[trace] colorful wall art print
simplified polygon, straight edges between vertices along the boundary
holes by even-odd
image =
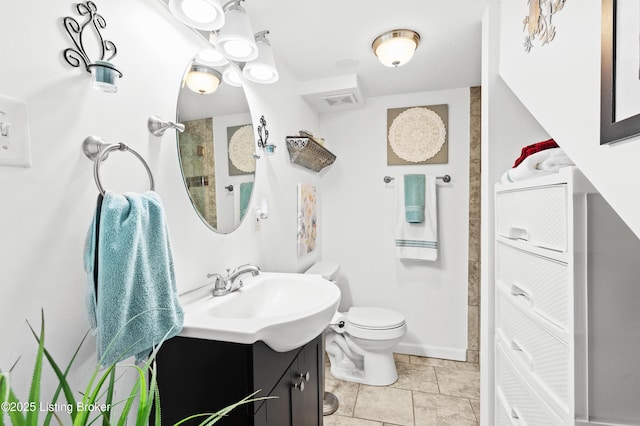
[[[297,233],[297,253],[299,259],[307,254],[312,252],[316,249],[317,229],[317,191],[315,186],[308,184],[299,183],[298,186],[298,211],[297,216],[298,220]]]
[[[387,165],[430,164],[437,164],[448,163],[448,104],[387,109]]]

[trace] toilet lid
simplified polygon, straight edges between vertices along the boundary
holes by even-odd
[[[384,329],[395,328],[401,326],[405,323],[405,319],[403,315],[396,311],[384,308],[370,307],[352,307],[349,311],[347,316],[349,323],[357,327],[375,329]]]

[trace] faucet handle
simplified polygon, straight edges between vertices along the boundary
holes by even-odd
[[[214,285],[214,289],[221,289],[225,288],[226,284],[226,280],[220,274],[216,273],[208,273],[206,278],[215,278]]]

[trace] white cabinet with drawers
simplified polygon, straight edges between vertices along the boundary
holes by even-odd
[[[555,175],[509,184],[496,184],[495,251],[495,422],[500,425],[640,425],[640,242],[576,168],[567,168]]]

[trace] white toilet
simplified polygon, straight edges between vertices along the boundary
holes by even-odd
[[[400,313],[389,309],[372,307],[351,307],[347,313],[336,312],[327,330],[325,345],[326,351],[329,356],[331,366],[330,370],[332,375],[339,379],[370,385],[385,386],[394,383],[398,377],[393,353],[393,349],[406,333],[407,328],[404,316]],[[322,261],[313,265],[305,273],[319,275],[337,284],[337,280],[340,264],[333,262]]]

